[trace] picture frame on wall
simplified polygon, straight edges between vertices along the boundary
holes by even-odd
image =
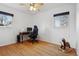
[[[54,27],[59,28],[68,26],[69,20],[69,12],[64,12],[60,13],[54,14]]]

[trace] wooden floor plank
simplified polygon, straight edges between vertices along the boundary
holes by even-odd
[[[71,54],[68,54],[63,52],[59,50],[59,45],[48,43],[49,42],[40,41],[33,44],[30,42],[26,41],[22,43],[17,43],[5,46],[1,47],[0,48],[0,56],[69,56],[70,55],[74,56],[77,54],[75,52]]]

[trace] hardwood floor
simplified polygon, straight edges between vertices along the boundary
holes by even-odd
[[[25,43],[24,41],[22,45],[22,43],[17,43],[5,46],[1,47],[0,48],[0,56],[69,56],[70,55],[74,56],[76,55],[75,51],[74,53],[70,53],[68,54],[63,52],[59,50],[59,46],[55,44],[47,43],[48,42],[39,41],[37,44],[37,42],[33,44],[31,42],[25,41]]]

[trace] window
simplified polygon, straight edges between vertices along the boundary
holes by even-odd
[[[64,13],[55,14],[54,17],[54,23],[55,27],[64,27],[68,25],[69,17],[69,12],[62,12]]]
[[[0,26],[6,26],[12,23],[13,14],[8,13],[0,11]]]

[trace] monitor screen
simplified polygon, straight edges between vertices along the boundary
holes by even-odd
[[[27,27],[27,32],[28,32],[32,31],[32,27]]]

